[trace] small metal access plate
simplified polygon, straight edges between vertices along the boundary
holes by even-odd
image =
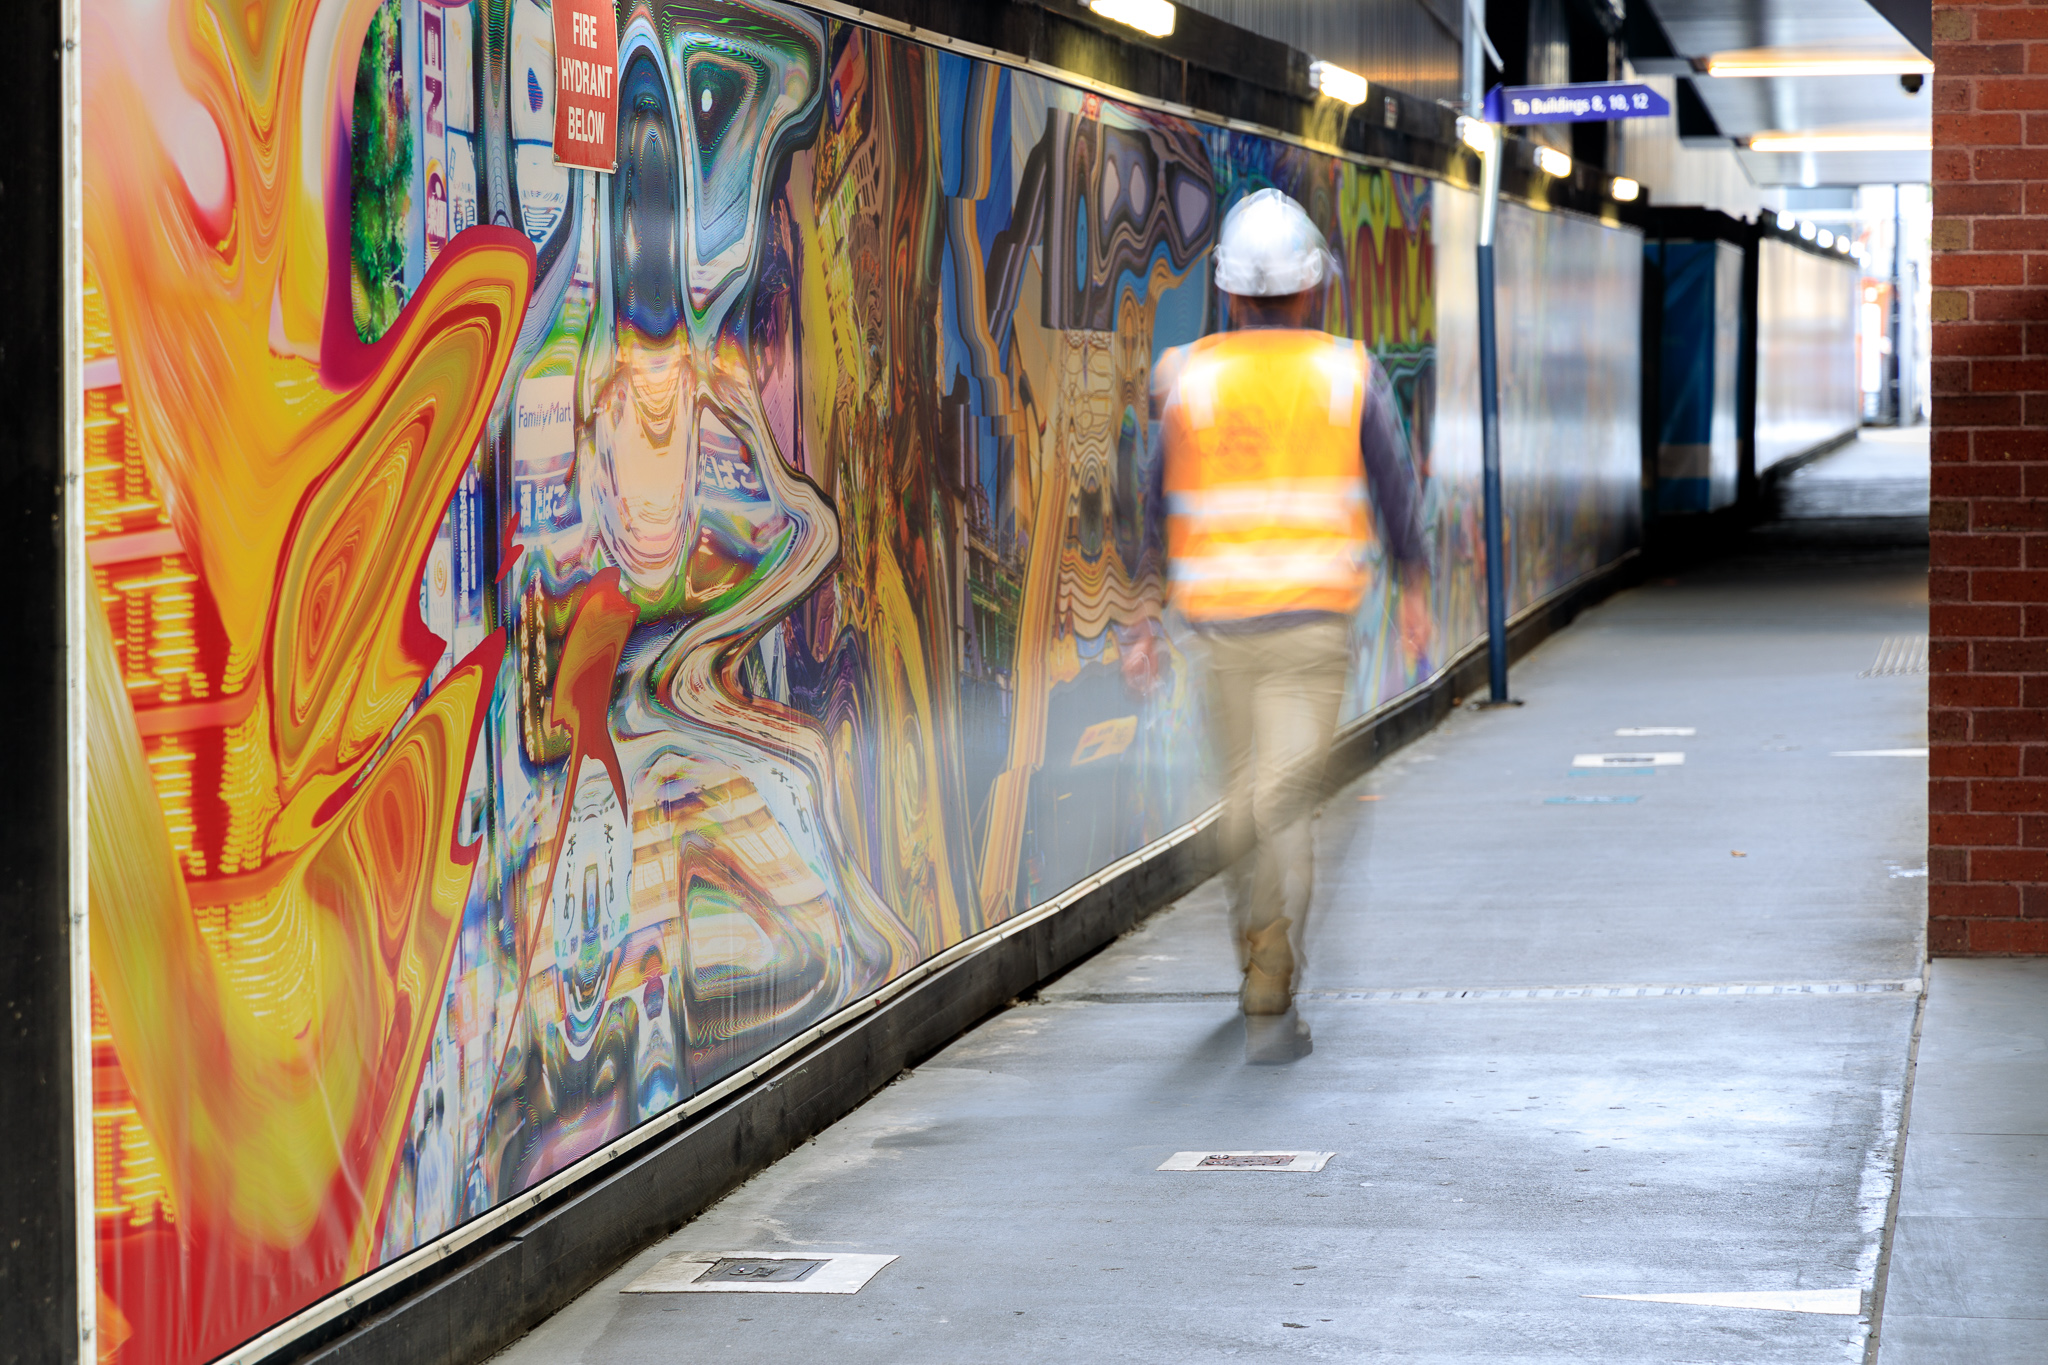
[[[625,1288],[624,1293],[689,1293],[722,1292],[851,1294],[860,1291],[878,1271],[898,1257],[889,1255],[752,1252],[710,1253],[687,1251],[670,1254]]]
[[[742,1258],[723,1258],[699,1275],[694,1282],[700,1284],[715,1281],[733,1281],[789,1283],[803,1280],[829,1262],[817,1259]]]
[[[1272,1151],[1230,1151],[1196,1150],[1176,1153],[1156,1169],[1162,1171],[1242,1171],[1319,1172],[1336,1153],[1292,1150]]]

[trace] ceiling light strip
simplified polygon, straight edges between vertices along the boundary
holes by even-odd
[[[1818,133],[1812,134],[1771,133],[1754,135],[1747,141],[1748,150],[1759,153],[1920,152],[1931,151],[1931,133],[1901,133],[1835,134]]]
[[[1916,53],[1834,53],[1760,49],[1749,51],[1712,54],[1705,60],[1708,75],[1721,78],[1753,78],[1861,75],[1890,76],[1914,74],[1932,75],[1935,63]]]

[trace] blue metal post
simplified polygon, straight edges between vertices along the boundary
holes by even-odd
[[[1483,506],[1486,574],[1490,701],[1501,702],[1508,700],[1503,507],[1499,435],[1494,246],[1489,241],[1477,248],[1477,280],[1479,293],[1480,365],[1483,459]]]
[[[1483,158],[1482,202],[1477,251],[1477,265],[1483,500],[1487,605],[1490,702],[1496,704],[1508,703],[1507,604],[1504,543],[1504,520],[1499,433],[1499,407],[1494,238],[1497,219],[1502,131],[1498,126],[1489,126]]]

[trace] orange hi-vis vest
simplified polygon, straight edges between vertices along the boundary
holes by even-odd
[[[1366,587],[1365,553],[1372,534],[1359,434],[1370,385],[1369,353],[1349,340],[1305,329],[1254,329],[1208,336],[1161,358],[1167,388],[1161,414],[1171,600],[1194,622],[1221,622],[1295,612],[1353,613]]]

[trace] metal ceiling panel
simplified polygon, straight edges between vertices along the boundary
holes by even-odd
[[[1850,186],[1876,184],[1916,184],[1931,181],[1931,152],[1888,152],[1758,153],[1738,149],[1737,156],[1752,179],[1758,186]]]
[[[1909,46],[1902,34],[1865,0],[1647,0],[1678,52],[1701,58],[1713,53],[1765,47],[1883,50]]]
[[[1932,83],[1909,95],[1892,75],[1837,75],[1785,77],[1709,77],[1701,73],[1690,82],[1722,133],[1737,139],[1761,133],[1892,132],[1926,135],[1931,129]],[[1655,15],[1676,54],[1701,63],[1714,54],[1768,48],[1844,53],[1896,52],[1910,55],[1914,44],[1867,0],[1640,0]],[[1926,181],[1931,175],[1930,152],[1753,153],[1743,149],[1738,155],[1758,185],[1831,185]]]
[[[1460,0],[1178,0],[1183,5],[1288,44],[1311,55],[1423,99],[1456,100],[1461,92]]]
[[[1833,75],[1825,76],[1719,78],[1704,76],[1694,78],[1694,87],[1724,133],[1736,138],[1767,132],[1869,131],[1927,133],[1931,129],[1931,82],[1916,95],[1908,94],[1895,75]]]

